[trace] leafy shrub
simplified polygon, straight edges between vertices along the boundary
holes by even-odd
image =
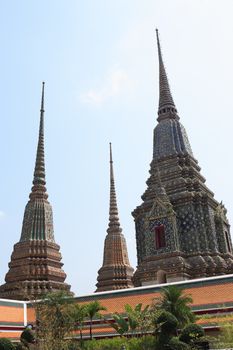
[[[87,350],[121,350],[122,346],[125,345],[125,349],[128,350],[154,350],[155,348],[155,338],[152,336],[144,336],[146,337],[137,338],[133,338],[129,339],[116,337],[117,338],[86,341],[84,343],[84,349]],[[74,348],[75,350],[77,349],[78,350],[80,348]]]
[[[178,325],[178,321],[175,316],[170,313],[170,312],[165,311],[161,313],[157,320],[157,323],[161,325],[160,328],[162,333],[169,335],[170,334],[174,334],[176,330]]]
[[[81,346],[79,342],[77,341],[71,341],[68,346],[68,350],[81,350]]]
[[[156,343],[155,337],[151,336],[143,336],[145,337],[137,338],[132,338],[128,340],[128,349],[131,350],[153,350],[157,347],[155,347]],[[127,350],[127,347],[126,348]]]
[[[84,344],[84,349],[87,350],[117,350],[121,349],[122,345],[126,345],[127,342],[127,340],[123,338],[119,338],[117,337],[118,338],[107,339],[95,340],[95,339],[88,341],[87,340]],[[130,349],[126,346],[126,349],[128,350]]]
[[[210,343],[209,339],[206,338],[206,337],[202,337],[200,338],[195,341],[194,342],[192,348],[195,349],[199,349],[206,350],[210,349]]]
[[[27,350],[27,349],[22,343],[18,343],[15,347],[14,350]]]
[[[1,338],[0,341],[0,350],[14,350],[14,346],[12,342],[9,339],[5,338]]]
[[[226,348],[228,348],[233,347],[233,324],[231,323],[226,323],[221,326],[221,331],[220,335],[218,339],[219,347]],[[221,346],[220,344],[221,342]]]
[[[35,339],[33,331],[31,329],[27,328],[28,329],[25,329],[22,333],[20,338],[23,343],[32,344],[35,342]]]
[[[180,337],[180,340],[188,344],[194,342],[198,339],[204,336],[204,331],[202,327],[196,324],[191,324],[187,326],[182,330]]]
[[[173,337],[166,346],[166,349],[169,350],[186,350],[190,349],[189,345],[179,340],[179,338],[175,337]]]

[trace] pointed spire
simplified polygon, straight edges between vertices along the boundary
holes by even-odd
[[[97,286],[96,292],[100,292],[104,291],[128,288],[133,287],[132,281],[133,269],[130,265],[127,249],[126,241],[121,229],[119,220],[116,196],[114,178],[113,166],[112,151],[112,147],[110,142],[110,195],[109,218],[109,222],[106,236],[104,245],[103,262],[102,266],[98,272],[97,282],[96,286]]]
[[[47,196],[46,189],[45,171],[44,150],[44,87],[45,83],[43,81],[42,86],[41,108],[40,111],[40,119],[39,134],[37,150],[36,160],[34,172],[33,184],[32,191],[30,195],[30,199],[35,198],[43,198],[47,199],[48,195]]]
[[[54,238],[53,219],[53,214],[52,207],[47,199],[48,196],[46,192],[45,183],[44,142],[44,82],[42,88],[39,134],[34,174],[33,185],[29,198],[25,208],[21,234],[19,242],[15,244],[9,265],[9,270],[5,278],[6,283],[0,286],[0,297],[4,298],[24,300],[40,299],[42,295],[52,291],[67,290],[71,287],[64,282],[66,277],[62,267],[60,248],[56,243]]]
[[[158,29],[156,29],[157,43],[158,48],[159,66],[159,86],[160,92],[159,101],[158,116],[159,114],[158,121],[159,121],[163,119],[170,118],[178,118],[176,107],[171,93],[169,84],[166,72],[163,61],[160,43],[158,31]]]
[[[107,231],[109,233],[116,233],[116,232],[120,233],[122,230],[120,227],[119,217],[118,212],[116,195],[115,186],[114,176],[113,165],[112,151],[112,147],[111,143],[109,144],[110,148],[110,196],[109,215],[109,223]]]

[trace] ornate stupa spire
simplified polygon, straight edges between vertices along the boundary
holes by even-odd
[[[45,84],[43,81],[42,86],[41,106],[40,113],[40,117],[39,134],[37,150],[35,166],[32,191],[30,195],[30,198],[36,197],[39,198],[43,198],[47,199],[49,197],[47,196],[45,184],[46,185],[45,175],[44,144],[44,111],[45,113],[44,106],[44,88]]]
[[[43,81],[42,86],[42,91],[41,102],[40,117],[39,132],[37,148],[35,165],[33,179],[33,184],[29,198],[30,199],[26,207],[22,229],[21,238],[20,240],[23,241],[30,239],[41,239],[50,241],[54,243],[53,217],[51,204],[48,201],[48,196],[46,188],[45,169],[44,134],[44,90],[45,84]],[[30,218],[28,217],[30,214]]]
[[[179,119],[175,104],[173,100],[162,56],[158,30],[156,30],[159,62],[159,96],[158,123],[154,129],[153,156],[150,169],[150,175],[147,181],[147,188],[142,197],[142,202],[132,213],[135,221],[138,265],[133,277],[133,281],[135,286],[178,281],[221,274],[233,273],[233,252],[230,234],[230,229],[225,212],[219,203],[215,200],[213,192],[206,186],[204,178],[201,174],[199,165],[192,152],[186,131]]]
[[[96,292],[111,290],[121,289],[133,287],[131,279],[133,274],[133,269],[130,265],[125,238],[122,232],[119,219],[116,196],[114,176],[113,166],[112,151],[111,142],[110,145],[110,193],[109,216],[109,222],[107,231],[107,235],[105,239],[104,250],[103,264],[98,272],[97,285],[96,283],[97,288]]]
[[[39,297],[49,291],[65,290],[69,290],[70,286],[64,283],[66,275],[62,269],[60,247],[56,244],[54,239],[52,207],[48,201],[48,195],[46,191],[44,152],[44,82],[42,88],[39,134],[36,158],[33,181],[33,185],[29,196],[29,200],[25,208],[23,223],[20,241],[14,245],[14,248],[9,265],[9,270],[5,278],[6,283],[0,286],[0,298],[17,299],[29,299]]]
[[[110,196],[109,215],[109,226],[107,230],[108,233],[112,233],[116,234],[116,232],[120,233],[122,232],[122,228],[121,230],[120,226],[117,203],[115,187],[114,174],[113,166],[112,153],[112,147],[110,142]]]
[[[170,89],[170,88],[167,75],[164,64],[162,55],[160,42],[159,38],[158,29],[156,29],[157,44],[158,48],[159,68],[159,99],[158,116],[159,114],[158,121],[159,121],[163,119],[168,117],[168,116],[172,118],[178,118],[177,111]]]

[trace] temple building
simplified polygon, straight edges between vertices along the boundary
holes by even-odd
[[[133,277],[134,286],[139,286],[178,281],[233,273],[233,255],[229,224],[226,215],[226,210],[222,203],[215,201],[213,192],[205,185],[205,179],[201,174],[199,165],[193,154],[186,132],[180,120],[170,89],[166,72],[163,61],[158,33],[157,37],[159,64],[159,102],[157,124],[154,130],[153,157],[150,169],[150,176],[147,182],[147,188],[142,197],[143,203],[132,212],[135,221],[138,265]]]
[[[5,277],[5,284],[0,286],[0,298],[25,300],[37,297],[50,291],[69,290],[70,286],[64,282],[66,275],[62,269],[60,247],[55,242],[54,237],[52,207],[48,201],[48,196],[46,188],[45,173],[44,148],[44,84],[43,82],[40,116],[39,136],[34,174],[33,185],[25,210],[20,241],[15,244],[9,265],[9,270]]]
[[[163,287],[174,286],[181,289],[192,298],[192,310],[197,317],[196,323],[202,326],[207,335],[214,336],[214,344],[223,327],[233,322],[233,254],[230,230],[224,205],[215,200],[213,192],[206,186],[197,161],[194,157],[186,132],[180,120],[171,92],[162,56],[158,32],[157,37],[159,64],[159,102],[157,124],[154,130],[153,157],[150,167],[150,175],[147,181],[147,188],[142,197],[142,202],[132,213],[135,221],[138,265],[135,273],[129,262],[126,241],[121,229],[117,203],[113,167],[112,148],[110,143],[110,190],[109,221],[104,245],[103,264],[98,273],[95,293],[74,297],[73,302],[80,306],[97,301],[105,308],[92,321],[86,317],[82,325],[82,332],[77,328],[71,335],[76,342],[91,339],[89,325],[93,325],[93,338],[98,339],[120,336],[114,326],[116,313],[126,319],[125,307],[128,303],[134,310],[140,303],[144,309],[155,303],[161,296]],[[30,300],[50,291],[69,290],[70,286],[65,283],[66,275],[62,269],[60,247],[55,243],[53,228],[52,208],[48,200],[45,177],[44,146],[44,84],[43,82],[40,116],[39,136],[32,189],[25,210],[20,241],[15,244],[4,283],[0,288],[0,338],[9,338],[15,342],[19,342],[22,333],[29,324],[36,328],[38,323],[35,304]],[[137,329],[130,329],[126,332],[127,337],[140,335]],[[154,327],[145,329],[147,334],[154,334]]]
[[[96,292],[107,291],[122,289],[133,287],[132,280],[133,273],[133,269],[130,265],[125,238],[123,234],[120,225],[117,204],[113,168],[113,164],[111,142],[110,144],[110,197],[109,218],[109,222],[107,231],[107,235],[105,239],[104,248],[103,264],[98,272],[97,285],[96,283],[97,288]]]

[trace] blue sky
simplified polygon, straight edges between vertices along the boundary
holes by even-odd
[[[155,35],[155,27],[159,28],[163,54],[173,95],[182,122],[187,130],[194,154],[198,160],[209,187],[215,194],[217,200],[223,200],[228,210],[229,221],[233,222],[232,148],[233,144],[232,130],[233,34],[233,4],[231,0],[116,0],[74,0],[6,1],[0,0],[0,79],[1,120],[0,139],[1,154],[0,191],[0,283],[3,282],[14,244],[19,240],[24,210],[30,191],[35,158],[39,120],[41,81],[45,81],[46,168],[49,199],[53,207],[56,242],[60,244],[67,280],[72,286],[72,290],[79,295],[94,291],[98,269],[102,263],[103,246],[108,220],[109,182],[109,154],[108,143],[112,141],[116,185],[121,225],[127,240],[131,264],[136,267],[135,229],[131,212],[141,201],[152,155],[152,133],[156,123],[158,99],[158,65]]]

